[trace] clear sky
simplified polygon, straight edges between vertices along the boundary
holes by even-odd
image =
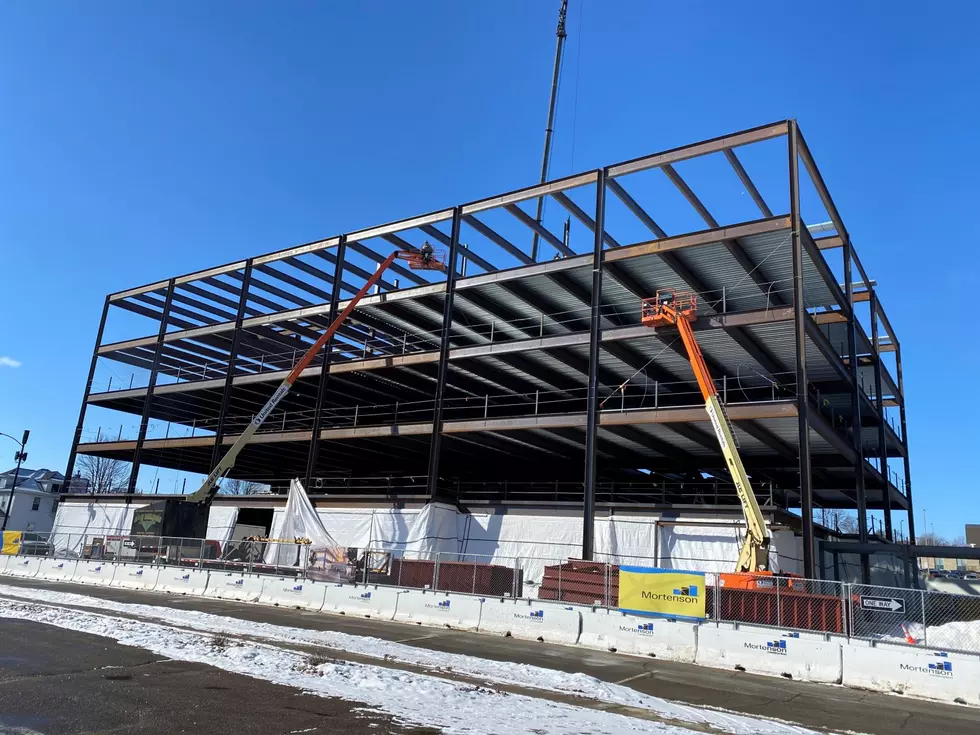
[[[312,2],[11,2],[0,6],[0,433],[32,428],[29,465],[64,469],[104,295],[123,288],[527,185],[537,180],[558,1],[316,3]],[[788,117],[797,118],[904,346],[915,496],[937,532],[960,536],[964,522],[979,522],[973,376],[980,368],[976,305],[967,294],[980,280],[977,165],[980,8],[969,2],[679,3],[572,0],[553,174],[561,175]],[[15,446],[0,436],[1,458]]]

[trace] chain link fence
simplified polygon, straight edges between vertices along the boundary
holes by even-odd
[[[4,547],[4,552],[25,556],[176,566],[211,570],[315,578],[322,569],[344,566],[346,581],[496,597],[509,597],[612,609],[619,606],[619,565],[614,554],[601,561],[446,552],[416,552],[380,547],[346,549],[342,562],[305,542],[269,539],[213,540],[151,536],[25,532]],[[705,572],[706,621],[740,623],[834,634],[852,638],[980,654],[980,595],[952,593],[781,576],[747,575]],[[637,564],[637,559],[617,558],[625,564]]]

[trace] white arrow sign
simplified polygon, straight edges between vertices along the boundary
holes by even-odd
[[[905,601],[901,599],[881,597],[876,597],[860,596],[861,608],[871,610],[879,610],[897,613],[905,611]]]

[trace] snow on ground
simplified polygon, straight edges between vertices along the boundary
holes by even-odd
[[[980,654],[980,620],[972,621],[956,621],[938,625],[930,625],[927,629],[919,622],[904,622],[904,631],[901,623],[896,623],[887,630],[875,637],[881,640],[899,643],[906,643],[905,631],[915,639],[916,643],[928,646],[932,648],[947,649],[953,651],[969,651]]]
[[[243,636],[269,641],[316,646],[425,667],[435,671],[451,671],[457,674],[498,684],[507,684],[571,695],[647,710],[668,719],[710,726],[734,735],[816,735],[812,731],[785,723],[700,707],[690,707],[647,695],[624,686],[604,682],[591,676],[518,663],[493,661],[472,656],[433,651],[369,637],[357,636],[334,631],[319,631],[255,622],[190,610],[148,605],[123,603],[79,594],[11,586],[0,584],[0,595],[56,605],[69,605],[126,614],[204,633]],[[419,676],[425,680],[433,677],[389,671],[388,676]],[[450,732],[497,732],[490,730],[454,730]],[[126,640],[128,645],[148,647],[139,642]],[[524,732],[519,729],[509,729],[504,732]],[[364,701],[364,697],[345,697]]]

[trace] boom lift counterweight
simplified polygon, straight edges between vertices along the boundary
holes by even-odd
[[[739,454],[732,425],[722,404],[691,326],[697,315],[697,294],[663,289],[651,299],[644,299],[641,304],[641,322],[651,327],[676,326],[683,342],[705,402],[705,407],[729,470],[746,520],[747,532],[739,555],[735,572],[768,572],[770,534]]]

